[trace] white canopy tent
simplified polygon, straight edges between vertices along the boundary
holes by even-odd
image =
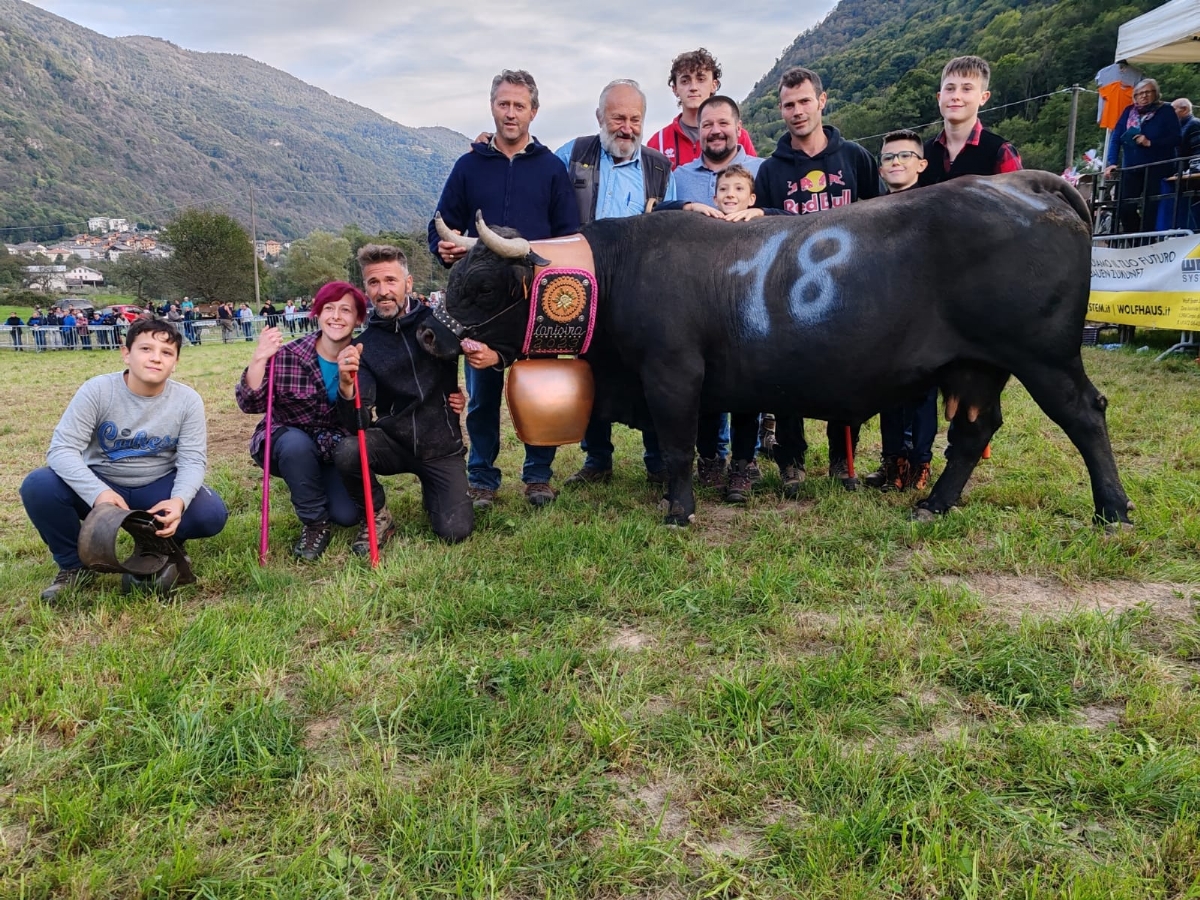
[[[1120,27],[1115,57],[1117,61],[1125,60],[1135,64],[1200,62],[1200,0],[1171,0],[1161,6],[1127,22]]]

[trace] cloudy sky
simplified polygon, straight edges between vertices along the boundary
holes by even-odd
[[[359,0],[32,0],[35,5],[108,36],[142,34],[163,38],[190,50],[240,53],[283,70],[307,82],[410,126],[443,125],[472,136],[490,125],[487,97],[491,77],[502,68],[528,68],[538,81],[542,107],[532,131],[552,147],[597,128],[593,113],[600,88],[614,77],[637,78],[648,95],[647,128],[658,128],[676,114],[674,99],[665,84],[671,58],[679,52],[703,45],[715,54],[726,72],[721,91],[741,100],[798,34],[815,24],[833,8],[835,0],[763,0],[747,5],[709,0],[680,4],[612,0],[591,10],[583,5],[522,0],[447,4]]]

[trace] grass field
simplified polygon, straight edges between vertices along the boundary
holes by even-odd
[[[83,378],[117,367],[116,353],[8,354],[0,359],[3,445],[0,529],[0,897],[995,898],[1200,898],[1200,371],[1192,360],[1155,363],[1145,354],[1084,351],[1090,374],[1110,399],[1108,424],[1138,528],[1110,535],[1091,526],[1091,495],[1080,456],[1016,384],[1005,393],[1005,424],[958,510],[931,525],[910,522],[911,496],[849,493],[823,479],[824,448],[816,448],[800,502],[782,502],[774,469],[749,507],[733,510],[703,495],[694,528],[662,528],[632,434],[622,432],[614,483],[564,495],[549,511],[531,512],[513,486],[519,465],[514,438],[505,441],[501,500],[466,544],[446,548],[431,538],[412,477],[388,479],[388,502],[400,525],[377,573],[350,555],[344,531],[319,565],[294,564],[286,552],[299,531],[281,482],[273,495],[271,564],[256,567],[259,481],[245,450],[254,419],[237,412],[232,393],[247,347],[184,348],[179,376],[204,394],[210,418],[210,480],[233,512],[224,534],[190,548],[201,582],[168,602],[120,595],[113,575],[49,608],[36,597],[56,571],[16,499],[23,474],[40,463],[59,413]],[[561,450],[556,481],[579,465],[578,448]],[[873,426],[864,430],[862,468],[879,447]]]

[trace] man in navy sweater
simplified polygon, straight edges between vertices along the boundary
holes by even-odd
[[[539,108],[538,89],[532,76],[524,70],[504,70],[492,80],[491,108],[496,130],[488,142],[473,143],[471,150],[458,159],[443,190],[437,209],[448,226],[460,234],[475,235],[475,212],[479,209],[490,226],[502,225],[517,229],[524,238],[535,240],[575,233],[580,227],[578,209],[570,177],[557,157],[528,132]],[[469,492],[477,510],[492,506],[502,475],[495,463],[499,450],[500,405],[506,361],[487,346],[476,342],[464,347],[467,362],[466,385],[469,398],[466,423],[470,444],[468,463]],[[550,484],[555,448],[527,446],[522,476],[527,501],[536,508],[552,503],[556,495]],[[432,219],[428,228],[429,248],[447,268],[467,251],[439,239]]]

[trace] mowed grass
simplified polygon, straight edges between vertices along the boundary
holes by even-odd
[[[119,365],[115,353],[6,354],[0,361],[4,453],[0,515],[0,897],[635,897],[1200,898],[1200,371],[1190,359],[1155,363],[1145,354],[1084,351],[1090,373],[1110,400],[1108,423],[1138,528],[1113,534],[1092,527],[1090,490],[1080,456],[1016,383],[1005,392],[1005,424],[958,510],[930,525],[910,522],[911,495],[849,494],[824,479],[824,450],[816,440],[801,501],[782,502],[774,469],[751,505],[733,510],[702,494],[698,523],[686,531],[663,528],[640,464],[640,441],[622,428],[614,483],[563,495],[548,511],[528,510],[515,486],[520,460],[515,437],[505,441],[501,500],[466,544],[445,548],[430,535],[413,477],[387,478],[389,505],[400,524],[377,572],[349,554],[346,531],[317,566],[288,559],[298,529],[281,482],[273,493],[271,563],[256,567],[260,476],[245,452],[254,419],[235,410],[232,387],[250,352],[247,345],[184,348],[179,376],[204,394],[211,422],[210,481],[233,511],[224,534],[190,547],[201,581],[170,602],[120,594],[113,575],[49,608],[36,597],[56,571],[16,498],[23,474],[41,463],[51,430],[80,381]],[[865,429],[860,467],[869,471],[879,444],[874,425]],[[562,449],[556,481],[579,465],[578,448]]]

